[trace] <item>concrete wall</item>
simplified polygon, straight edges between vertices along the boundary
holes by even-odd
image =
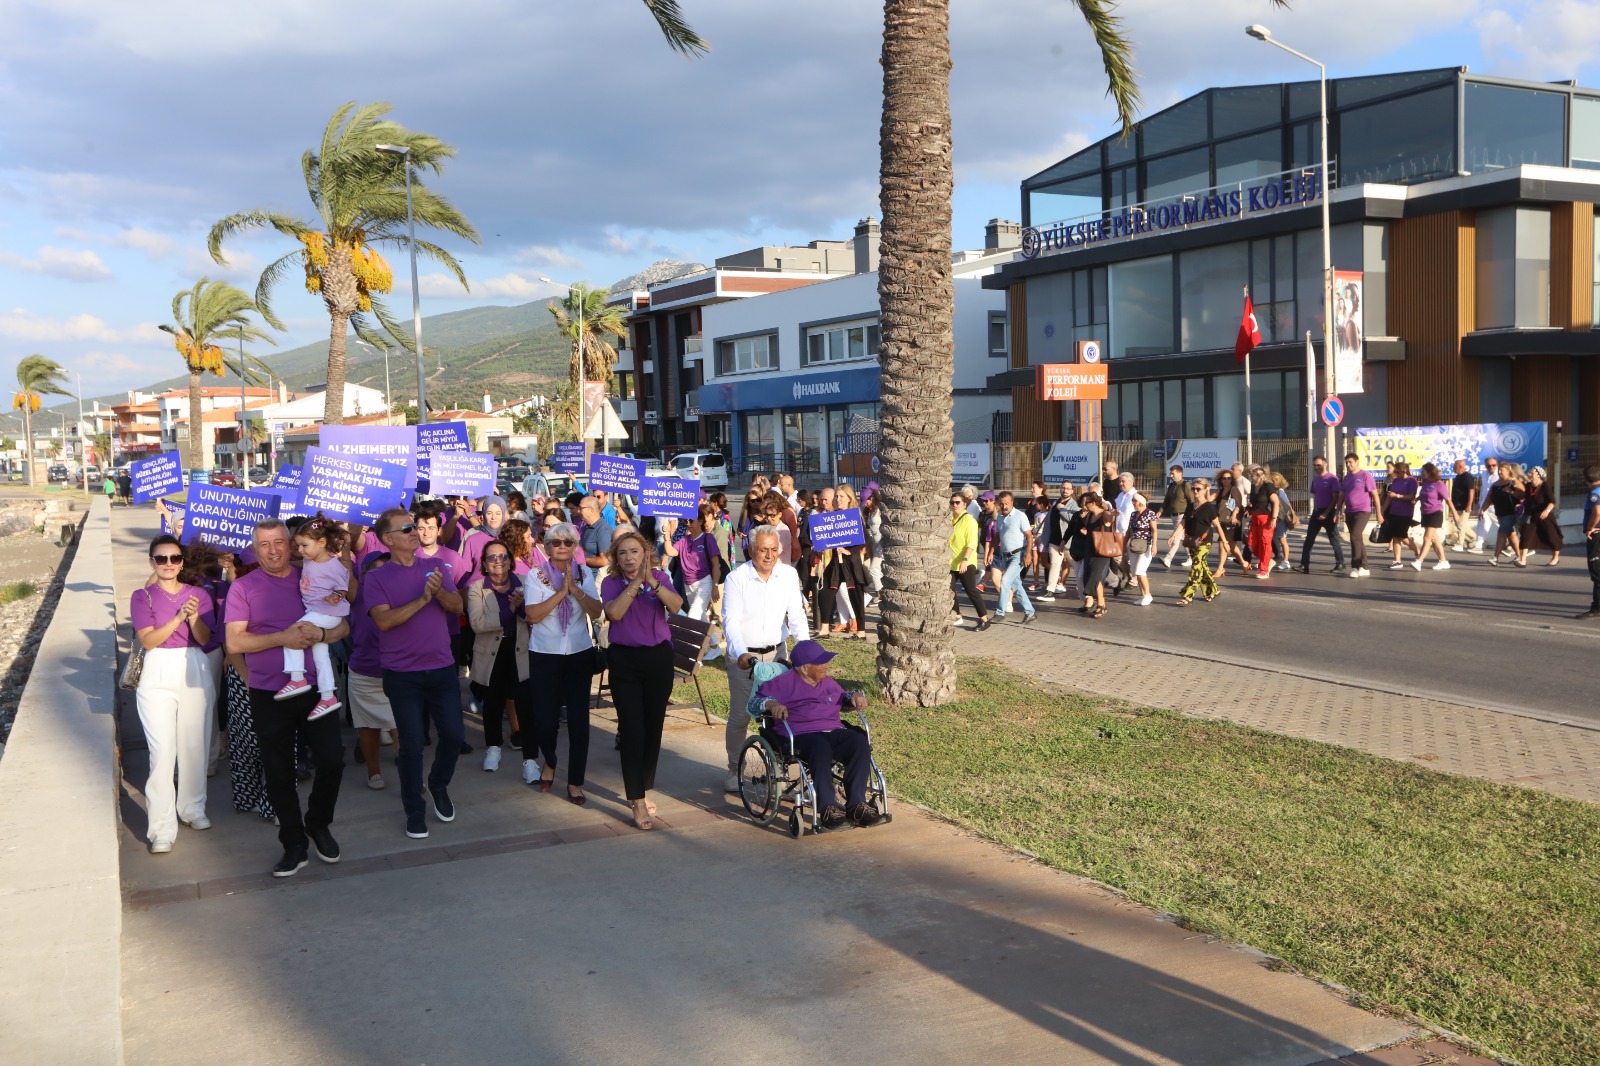
[[[115,1064],[122,1062],[120,971],[121,898],[118,855],[117,762],[114,721],[116,653],[108,503],[95,499],[51,625],[39,648],[0,767],[0,913],[5,925],[0,954],[0,1063],[34,1066],[61,1064]]]

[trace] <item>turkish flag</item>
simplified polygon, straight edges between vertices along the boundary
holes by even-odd
[[[1235,346],[1236,363],[1243,364],[1250,352],[1261,342],[1261,335],[1250,298],[1247,293],[1244,298],[1243,314]]]

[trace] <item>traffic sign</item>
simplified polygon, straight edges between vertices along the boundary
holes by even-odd
[[[1565,450],[1566,462],[1576,464],[1579,460],[1579,449],[1576,447],[1570,447]]]
[[[1337,427],[1343,420],[1345,411],[1343,402],[1339,397],[1330,395],[1322,402],[1319,412],[1322,421],[1330,428]]]

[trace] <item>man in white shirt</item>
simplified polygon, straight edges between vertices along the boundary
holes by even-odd
[[[730,698],[725,737],[728,773],[724,783],[725,792],[739,792],[738,761],[748,730],[749,716],[746,708],[751,694],[753,669],[757,661],[773,662],[784,648],[784,629],[798,641],[809,639],[810,633],[799,577],[793,567],[779,562],[781,545],[778,528],[762,524],[750,534],[750,559],[730,573],[724,584],[722,606]]]
[[[1133,474],[1124,472],[1118,476],[1116,488],[1110,491],[1115,493],[1112,503],[1115,513],[1115,531],[1126,537],[1134,510],[1134,500],[1137,494],[1134,490],[1135,479]],[[1124,556],[1111,562],[1112,569],[1120,576],[1121,582],[1113,588],[1113,595],[1120,595],[1121,588],[1130,581],[1131,573],[1128,557]]]

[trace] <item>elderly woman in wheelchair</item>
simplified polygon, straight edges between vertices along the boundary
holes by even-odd
[[[813,640],[798,641],[791,654],[792,669],[781,663],[758,663],[748,713],[759,725],[759,733],[746,741],[739,760],[739,787],[744,806],[760,825],[771,824],[785,798],[791,802],[789,830],[794,838],[803,835],[809,819],[811,831],[836,829],[849,824],[865,828],[888,821],[885,782],[871,755],[870,732],[861,711],[867,703],[863,692],[848,693],[828,673],[828,663],[835,655]],[[842,720],[842,711],[854,710],[860,725]]]

